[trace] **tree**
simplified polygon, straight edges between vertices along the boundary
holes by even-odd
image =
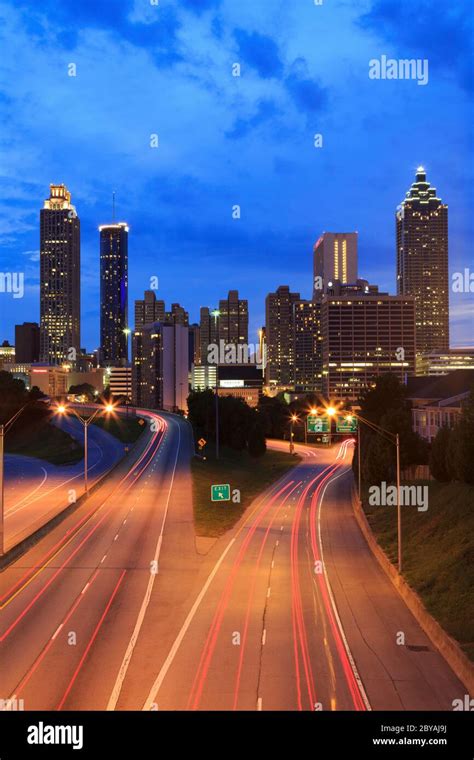
[[[447,455],[451,445],[452,432],[448,427],[443,427],[438,430],[437,434],[432,443],[429,461],[430,472],[435,479],[442,482],[449,482],[452,478],[452,469]]]
[[[254,458],[258,458],[262,456],[266,453],[266,441],[262,425],[258,422],[251,428],[247,445],[249,454]]]
[[[468,398],[463,405],[459,421],[453,430],[450,442],[450,447],[451,451],[450,460],[454,466],[457,479],[468,484],[474,484],[474,387],[473,387]]]
[[[91,384],[87,383],[82,383],[75,385],[71,385],[68,392],[70,394],[78,396],[86,396],[87,400],[90,401],[94,401],[97,395],[96,390]]]

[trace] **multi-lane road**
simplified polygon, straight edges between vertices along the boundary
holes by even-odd
[[[351,444],[348,440],[327,450],[298,447],[302,460],[252,504],[236,528],[210,546],[194,539],[190,461],[193,444],[188,424],[175,416],[147,413],[149,428],[131,467],[122,463],[84,504],[0,575],[0,697],[23,699],[25,709],[242,710],[285,710],[452,709],[452,700],[461,697],[466,690],[434,648],[378,566],[359,531],[351,506]],[[399,645],[401,631],[406,645]]]

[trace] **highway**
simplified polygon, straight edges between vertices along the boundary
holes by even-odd
[[[123,462],[88,501],[0,576],[0,697],[23,699],[25,709],[242,710],[285,710],[452,709],[451,702],[466,690],[432,646],[373,558],[351,513],[350,441],[323,451],[297,446],[303,460],[255,501],[235,528],[204,551],[194,538],[189,460],[193,449],[188,423],[171,415],[148,413],[156,429],[143,439],[141,458],[129,472]],[[398,631],[405,631],[407,647],[396,645]]]
[[[72,465],[56,465],[31,457],[5,454],[5,547],[9,549],[53,517],[71,503],[71,499],[77,499],[84,493],[84,464],[82,460]],[[88,462],[89,484],[91,486],[113,467],[123,455],[123,445],[116,438],[94,425],[89,428]],[[83,427],[77,419],[73,418],[55,419],[56,424],[74,437],[82,444],[84,438]]]

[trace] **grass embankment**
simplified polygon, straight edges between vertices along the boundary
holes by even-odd
[[[83,459],[84,453],[83,446],[64,431],[45,421],[43,423],[29,430],[27,436],[15,436],[10,439],[6,435],[6,452],[13,454],[38,458],[55,465],[73,464]]]
[[[245,451],[240,452],[227,448],[221,449],[219,461],[215,459],[215,450],[207,446],[206,451],[206,461],[193,459],[192,464],[194,511],[195,527],[197,536],[218,537],[234,526],[255,497],[288,470],[300,461],[299,457],[286,453],[268,450],[262,458],[254,459]],[[226,502],[221,504],[211,502],[211,484],[230,484],[231,492],[235,489],[240,489],[240,503]]]
[[[416,485],[429,485],[428,508],[426,512],[418,512],[416,507],[402,507],[403,574],[409,584],[421,597],[427,609],[446,631],[456,639],[469,657],[474,659],[474,486],[458,483],[420,482]],[[397,549],[397,507],[378,507],[365,504],[364,508],[374,534],[391,561],[396,563]]]
[[[123,416],[109,416],[105,417],[98,417],[92,423],[117,438],[121,442],[125,444],[131,444],[135,443],[146,428],[146,424],[143,418],[131,417],[127,418]]]

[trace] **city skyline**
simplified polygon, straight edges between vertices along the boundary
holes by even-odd
[[[36,10],[33,36],[20,6],[3,2],[5,56],[11,68],[1,87],[8,112],[1,211],[5,219],[2,242],[2,270],[25,271],[25,298],[4,297],[0,325],[2,339],[13,340],[13,325],[26,319],[37,320],[38,262],[37,212],[50,181],[64,182],[71,190],[81,218],[83,271],[82,342],[91,349],[99,346],[99,262],[96,227],[111,218],[112,194],[116,190],[116,217],[130,224],[130,303],[142,296],[153,276],[159,277],[158,299],[185,304],[194,323],[203,304],[216,306],[223,293],[236,287],[249,302],[251,338],[263,322],[265,295],[283,283],[310,299],[312,248],[324,230],[359,231],[359,274],[394,294],[396,279],[394,212],[421,163],[450,209],[450,273],[463,271],[470,254],[473,169],[464,159],[469,146],[468,76],[458,52],[468,33],[467,9],[439,7],[435,18],[428,9],[408,10],[404,27],[382,23],[384,2],[367,9],[351,7],[297,9],[284,6],[274,15],[266,8],[241,4],[237,12],[227,0],[166,8],[164,28],[153,15],[162,10],[124,3],[114,16],[99,8],[81,14],[81,35],[71,31],[71,9],[55,14],[55,31],[46,25],[49,3]],[[430,60],[430,80],[424,88],[413,82],[370,80],[368,60],[388,52],[401,58],[416,54]],[[473,293],[451,294],[452,346],[469,344]],[[331,41],[335,30],[344,45],[344,62]],[[13,45],[25,50],[19,72]],[[233,62],[241,63],[241,77],[232,76]],[[241,219],[232,218],[232,207],[241,205]],[[314,134],[322,134],[322,148],[314,147]],[[318,29],[318,46],[311,35]]]

